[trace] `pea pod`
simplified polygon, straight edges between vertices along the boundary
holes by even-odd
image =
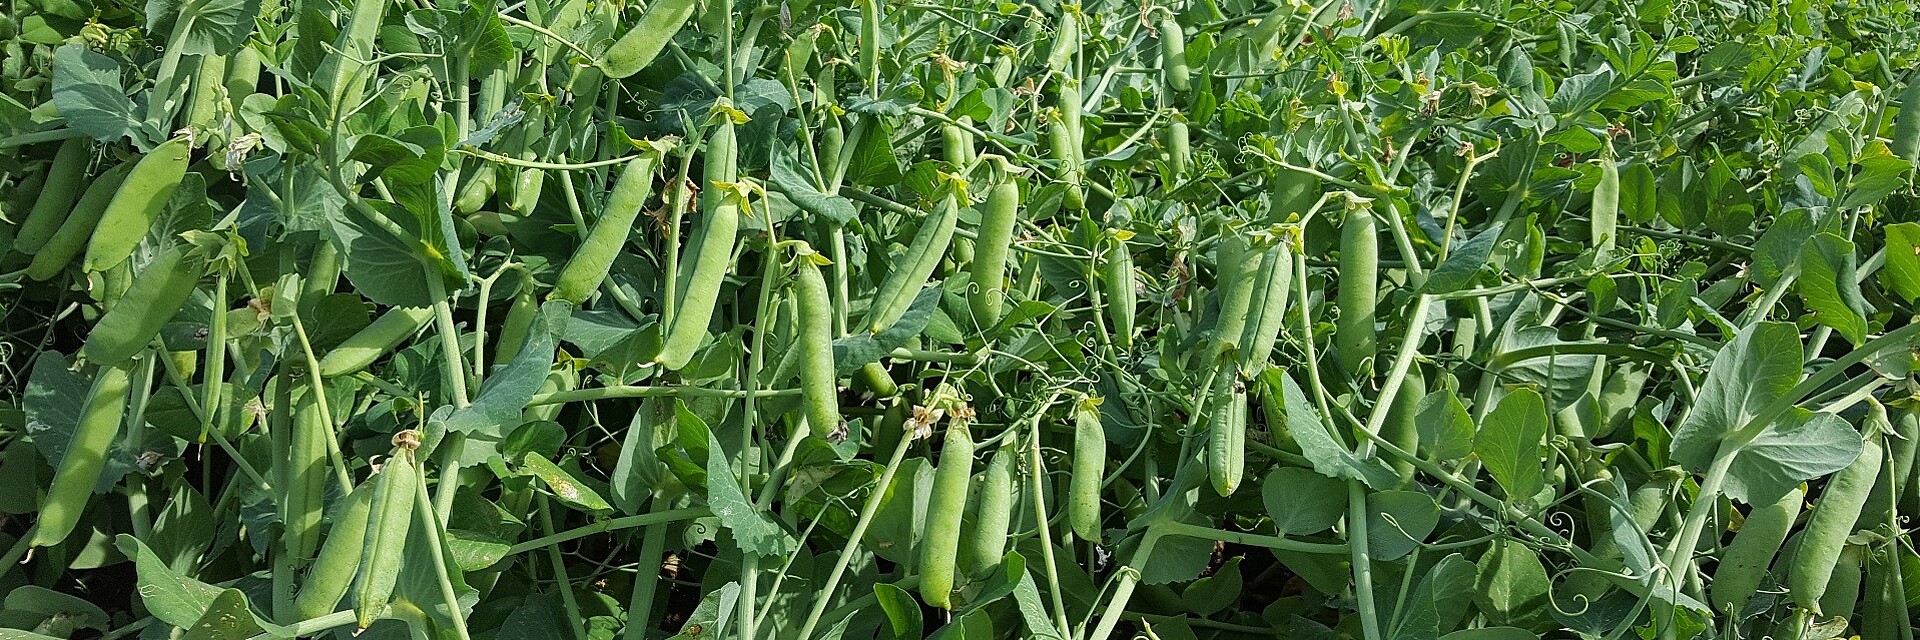
[[[1774,557],[1778,553],[1801,510],[1804,499],[1803,490],[1795,488],[1771,505],[1755,505],[1729,545],[1721,555],[1709,585],[1709,601],[1715,610],[1725,614],[1739,616],[1762,581]]]
[[[128,401],[133,363],[100,367],[81,411],[72,438],[49,484],[32,532],[31,547],[44,547],[59,544],[72,532],[84,511],[102,472],[108,449],[120,431]]]
[[[1370,378],[1372,362],[1377,350],[1375,330],[1378,280],[1378,239],[1370,201],[1351,198],[1341,225],[1340,254],[1338,258],[1338,285],[1335,305],[1338,311],[1334,339],[1337,359],[1343,370],[1356,380]]]
[[[1052,45],[1045,63],[1052,74],[1072,74],[1074,57],[1081,49],[1081,30],[1078,14],[1071,10],[1063,9],[1057,23]]]
[[[1243,378],[1250,379],[1264,371],[1283,324],[1290,291],[1293,283],[1293,256],[1289,244],[1283,240],[1261,252],[1257,275],[1251,293],[1255,297],[1240,342],[1240,372]]]
[[[1900,95],[1899,102],[1900,108],[1896,116],[1892,135],[1890,149],[1895,156],[1914,164],[1920,164],[1920,76],[1912,76]]]
[[[419,331],[433,316],[433,310],[424,308],[397,307],[388,311],[329,351],[319,362],[321,376],[327,378],[349,375],[361,371]]]
[[[1158,24],[1161,58],[1161,69],[1168,88],[1175,93],[1186,93],[1190,88],[1190,73],[1185,50],[1185,31],[1171,12],[1165,12]]]
[[[1191,136],[1189,126],[1183,116],[1175,115],[1167,125],[1165,142],[1169,168],[1172,178],[1177,181],[1185,176],[1191,161]]]
[[[973,137],[961,124],[971,124],[971,117],[963,115],[954,123],[942,124],[943,158],[956,174],[963,174],[974,163],[975,153]]]
[[[200,132],[211,129],[217,118],[227,75],[228,58],[224,55],[204,54],[199,56],[199,65],[192,81],[191,92],[185,115],[185,124]]]
[[[295,618],[305,620],[332,613],[349,589],[363,557],[369,521],[378,484],[378,476],[363,483],[344,499],[333,516],[324,543],[309,568],[294,603]]]
[[[519,351],[538,311],[539,307],[530,291],[523,290],[515,295],[503,321],[498,340],[495,345],[494,362],[509,362]]]
[[[368,521],[365,546],[362,554],[354,606],[359,627],[365,629],[385,613],[405,557],[404,545],[414,518],[415,492],[419,490],[419,474],[415,467],[413,443],[405,441],[412,432],[403,432],[395,440],[396,446],[375,479],[373,504]]]
[[[299,560],[312,557],[319,545],[321,520],[324,514],[324,494],[330,475],[328,442],[333,438],[332,426],[322,420],[315,394],[303,393],[295,402],[290,445],[284,460],[289,467],[283,477],[286,484],[282,501],[283,549]]]
[[[1099,398],[1091,397],[1077,402],[1074,411],[1075,432],[1073,444],[1074,454],[1070,462],[1070,481],[1067,502],[1068,520],[1074,534],[1084,540],[1095,542],[1101,541],[1101,501],[1100,494],[1107,461],[1106,438],[1098,410]]]
[[[1882,466],[1882,450],[1877,433],[1870,433],[1857,458],[1828,481],[1802,534],[1801,544],[1789,571],[1788,584],[1794,604],[1803,609],[1821,615],[1821,602],[1848,538],[1852,533]]]
[[[1209,434],[1208,456],[1210,480],[1215,491],[1222,496],[1230,496],[1237,488],[1244,476],[1245,456],[1245,441],[1249,407],[1245,384],[1231,376],[1221,375],[1220,379],[1225,381],[1216,392],[1212,406],[1213,418]]]
[[[923,601],[929,606],[941,609],[953,609],[951,597],[955,584],[956,563],[959,550],[962,518],[965,511],[975,449],[966,419],[953,419],[946,431],[938,465],[928,500],[924,535],[921,543],[919,588]]]
[[[1856,544],[1846,544],[1838,558],[1828,580],[1828,585],[1820,600],[1820,612],[1824,619],[1851,619],[1861,591],[1866,551],[1864,546]]]
[[[107,206],[89,242],[83,266],[87,271],[100,272],[123,263],[150,230],[152,224],[183,179],[189,164],[190,139],[181,136],[159,145],[137,162]]]
[[[626,242],[650,193],[658,163],[658,154],[646,153],[627,163],[596,224],[558,276],[555,287],[548,299],[564,300],[576,305],[581,304],[600,286]]]
[[[19,226],[14,246],[24,254],[36,255],[75,209],[74,205],[81,192],[81,187],[92,152],[90,138],[73,138],[62,143],[57,152],[31,209]]]
[[[961,566],[971,574],[982,574],[998,567],[1006,553],[1006,545],[1012,522],[1012,513],[1016,497],[1014,482],[1014,453],[1004,445],[993,453],[983,474],[979,490],[979,499],[973,511],[972,531],[964,537],[961,552]]]
[[[609,77],[618,79],[634,75],[652,63],[689,19],[698,3],[694,0],[660,0],[649,5],[639,24],[625,33],[608,48],[598,65]]]
[[[905,314],[946,253],[957,225],[959,205],[956,194],[949,191],[929,218],[922,221],[916,234],[905,254],[896,260],[872,300],[867,316],[869,331],[877,334],[889,328]]]
[[[142,268],[123,297],[108,310],[94,327],[81,351],[82,355],[91,361],[108,365],[120,364],[140,353],[158,335],[160,328],[178,312],[193,292],[203,272],[204,260],[191,254],[191,246],[177,242]]]
[[[738,229],[741,200],[738,195],[721,193],[723,189],[715,188],[715,183],[735,181],[738,177],[735,123],[723,113],[708,143],[705,173],[708,188],[702,194],[703,223],[681,262],[681,272],[678,276],[678,300],[661,352],[654,361],[671,370],[677,370],[689,363],[706,332],[728,268]]]
[[[1005,296],[1006,270],[1020,206],[1019,186],[1009,176],[1003,175],[990,188],[981,215],[981,220],[976,239],[974,259],[969,266],[971,285],[968,290],[969,306],[977,326],[990,327],[998,322]]]
[[[1224,229],[1215,249],[1217,311],[1213,341],[1219,354],[1224,355],[1239,347],[1244,335],[1254,294],[1252,290],[1260,260],[1257,254],[1251,254],[1247,237],[1235,229]]]
[[[1406,451],[1417,451],[1420,444],[1419,432],[1416,420],[1419,406],[1427,392],[1426,380],[1420,368],[1414,365],[1408,371],[1393,399],[1381,430],[1381,436]],[[1413,481],[1414,468],[1410,461],[1394,457],[1392,466],[1400,477],[1402,486],[1410,486]]]
[[[884,17],[879,0],[863,0],[860,5],[859,58],[858,62],[862,80],[874,91],[878,90],[880,71],[880,48],[882,36],[882,21]]]
[[[1599,160],[1600,176],[1592,193],[1592,202],[1590,214],[1590,242],[1600,260],[1605,260],[1613,251],[1617,243],[1617,229],[1620,206],[1620,175],[1618,166],[1609,153]]]
[[[1127,239],[1132,233],[1122,230],[1110,235],[1105,259],[1102,263],[1105,303],[1112,325],[1111,330],[1114,344],[1124,349],[1129,349],[1134,345],[1136,332],[1135,323],[1138,303],[1132,250],[1127,244]]]
[[[1898,545],[1886,545],[1874,551],[1867,560],[1866,580],[1860,626],[1860,637],[1893,640],[1913,640],[1914,634]]]
[[[825,279],[809,250],[797,260],[796,294],[798,301],[796,348],[800,349],[800,379],[806,417],[813,435],[824,437],[839,429],[841,421],[833,346],[833,309]]]

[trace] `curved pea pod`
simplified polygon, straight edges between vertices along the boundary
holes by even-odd
[[[124,363],[116,366],[101,366],[97,373],[64,456],[55,470],[33,528],[30,547],[44,547],[62,543],[74,529],[85,509],[95,486],[100,479],[107,453],[123,422],[132,378],[132,363]]]
[[[859,57],[858,64],[862,80],[872,86],[877,86],[880,74],[880,49],[882,37],[883,15],[879,0],[863,0],[860,5]]]
[[[1277,242],[1262,252],[1252,293],[1256,297],[1239,343],[1240,371],[1243,378],[1250,379],[1265,370],[1275,342],[1283,325],[1293,278],[1293,257],[1288,242]]]
[[[148,346],[158,334],[161,327],[179,311],[193,292],[203,272],[204,260],[192,254],[190,246],[184,243],[175,243],[142,268],[123,297],[113,305],[94,327],[81,351],[82,355],[89,360],[106,365],[114,365],[128,361]]]
[[[905,254],[892,262],[892,267],[873,298],[866,320],[870,332],[877,334],[892,326],[907,311],[946,253],[957,225],[959,205],[955,193],[949,192],[928,219],[922,221],[916,234]]]
[[[1590,215],[1590,242],[1600,260],[1605,261],[1617,245],[1617,230],[1620,207],[1620,174],[1618,166],[1609,153],[1599,160],[1600,176],[1593,191]]]
[[[504,319],[494,351],[494,362],[509,362],[517,355],[540,308],[531,292],[524,290],[515,295]]]
[[[880,362],[873,362],[863,366],[852,375],[852,382],[856,391],[868,394],[876,398],[889,398],[898,394],[899,388],[886,366]]]
[[[332,613],[348,591],[360,565],[365,547],[368,524],[377,491],[378,479],[369,479],[348,495],[332,517],[324,542],[309,569],[294,602],[295,618],[305,620]]]
[[[1000,447],[990,458],[983,475],[979,490],[979,499],[973,511],[972,531],[964,537],[961,549],[961,566],[973,576],[998,568],[1005,555],[1008,535],[1012,522],[1012,513],[1017,496],[1014,484],[1014,453],[1006,447]]]
[[[1190,88],[1190,73],[1185,50],[1185,31],[1171,12],[1163,13],[1158,25],[1160,41],[1161,65],[1164,78],[1168,88],[1177,93],[1186,93]]]
[[[1901,93],[1899,101],[1900,109],[1896,116],[1892,135],[1890,149],[1895,156],[1915,164],[1920,164],[1920,77],[1911,78]]]
[[[1096,542],[1101,541],[1101,501],[1100,494],[1107,461],[1107,443],[1098,408],[1099,398],[1088,398],[1077,403],[1074,412],[1075,427],[1067,502],[1068,520],[1074,534],[1084,540]]]
[[[329,442],[333,437],[332,426],[322,419],[314,393],[304,393],[295,402],[292,434],[284,461],[289,466],[284,477],[287,485],[282,503],[283,549],[298,559],[311,558],[319,546],[321,521],[324,514],[324,495],[329,476]]]
[[[796,285],[798,308],[796,348],[800,349],[800,381],[806,417],[813,435],[824,437],[838,429],[841,421],[839,408],[837,379],[833,349],[833,311],[827,285],[813,254],[809,253],[798,258]]]
[[[1920,513],[1920,486],[1915,484],[1920,478],[1916,478],[1914,473],[1916,450],[1920,448],[1920,411],[1913,408],[1900,408],[1891,418],[1893,439],[1888,446],[1892,459],[1892,480],[1895,491],[1897,512],[1910,516]]]
[[[1821,604],[1847,539],[1852,533],[1882,466],[1883,451],[1876,433],[1865,441],[1858,457],[1847,467],[1833,475],[1822,492],[1802,534],[1801,543],[1789,571],[1788,584],[1794,605],[1817,614],[1822,614]]]
[[[1709,601],[1715,610],[1728,615],[1740,615],[1761,583],[1774,557],[1778,553],[1801,510],[1805,493],[1797,487],[1773,504],[1754,506],[1744,523],[1721,555],[1709,585]]]
[[[231,107],[237,112],[242,100],[257,91],[263,64],[262,58],[257,50],[251,47],[242,47],[229,57],[226,69],[226,80],[225,84]]]
[[[361,371],[419,331],[433,316],[433,310],[424,308],[397,307],[390,310],[328,352],[319,362],[322,377],[329,378],[352,374]]]
[[[161,144],[138,161],[109,202],[89,242],[84,263],[85,270],[96,272],[104,271],[125,261],[148,232],[154,221],[184,178],[188,167],[191,147],[189,138],[180,137]]]
[[[919,588],[923,601],[929,606],[942,609],[951,609],[962,521],[966,505],[975,447],[965,420],[955,419],[946,430],[938,466],[928,500],[924,534],[921,545],[920,564],[921,580]]]
[[[962,115],[955,123],[942,124],[943,158],[956,173],[964,172],[974,163],[975,155],[973,135],[960,125],[971,123],[971,117]]]
[[[1344,371],[1357,380],[1371,378],[1371,365],[1377,349],[1375,326],[1379,271],[1378,262],[1378,240],[1375,221],[1368,201],[1350,202],[1342,222],[1336,302],[1338,313],[1334,337],[1336,358]]]
[[[1213,340],[1219,355],[1241,347],[1254,294],[1253,290],[1260,261],[1256,254],[1251,254],[1247,238],[1236,230],[1225,229],[1215,248],[1217,312]]]
[[[1046,61],[1049,71],[1058,74],[1071,74],[1073,69],[1073,59],[1081,47],[1081,30],[1078,13],[1063,9],[1058,20],[1053,38],[1053,43]]]
[[[61,226],[74,210],[74,205],[81,192],[81,188],[92,151],[90,138],[74,138],[61,143],[32,207],[20,224],[14,243],[15,248],[27,255],[36,255]]]
[[[185,115],[185,124],[192,127],[197,131],[205,131],[211,128],[216,119],[221,103],[227,75],[228,58],[223,55],[203,55],[199,56],[200,60],[197,71],[192,81],[191,93]]]
[[[373,504],[368,521],[355,595],[356,620],[360,628],[365,629],[385,613],[405,557],[404,545],[414,518],[415,492],[419,490],[419,474],[413,459],[413,448],[400,443],[375,478]]]
[[[741,197],[715,185],[737,181],[738,175],[736,126],[730,116],[722,114],[707,144],[703,170],[704,189],[700,197],[703,215],[697,235],[687,248],[677,275],[677,298],[661,352],[654,361],[671,370],[677,370],[687,364],[704,338],[727,271],[738,232]]]
[[[1106,257],[1102,264],[1105,304],[1112,324],[1113,342],[1121,348],[1130,348],[1134,345],[1136,329],[1135,324],[1138,303],[1133,256],[1126,242],[1131,233],[1122,231],[1111,234]]]
[[[1208,446],[1209,478],[1214,489],[1221,496],[1230,496],[1237,488],[1244,476],[1245,456],[1245,443],[1249,406],[1245,385],[1229,376],[1220,376],[1227,381],[1217,392],[1211,410],[1213,414]]]
[[[598,64],[607,76],[618,79],[634,75],[651,64],[686,23],[697,5],[696,0],[662,0],[649,5],[639,24],[625,33],[609,47]]]
[[[462,215],[469,215],[482,209],[496,191],[498,171],[493,164],[485,164],[477,166],[460,188],[453,203],[454,211]]]
[[[600,285],[607,275],[629,236],[651,191],[658,160],[657,154],[645,153],[626,165],[597,223],[560,273],[549,299],[564,300],[577,305],[583,303]]]

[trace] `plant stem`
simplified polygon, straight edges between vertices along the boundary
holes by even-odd
[[[810,640],[853,556],[858,550],[865,533],[877,512],[913,438],[903,436],[872,489],[865,503],[846,544],[821,589],[815,593],[812,607],[796,637],[805,640]]]

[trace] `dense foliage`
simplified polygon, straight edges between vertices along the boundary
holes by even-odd
[[[1310,0],[760,1],[11,0],[0,32],[0,640],[331,637],[469,639],[827,638],[1292,639],[1741,638],[1912,640],[1920,561],[1904,526],[1918,512],[1920,229],[1920,7],[1910,1]]]

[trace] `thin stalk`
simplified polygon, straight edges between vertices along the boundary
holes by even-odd
[[[1057,563],[1053,549],[1053,541],[1045,508],[1044,485],[1046,478],[1041,451],[1041,422],[1048,408],[1061,394],[1057,391],[1035,411],[1030,424],[1031,441],[1029,450],[1032,478],[1030,482],[1031,500],[1040,539],[1055,621],[1062,638],[1075,638],[1065,614],[1065,607],[1057,570]]]
[[[465,618],[461,611],[457,596],[452,585],[449,570],[445,562],[446,556],[443,539],[445,517],[436,514],[435,507],[428,495],[424,467],[416,467],[416,471],[420,476],[415,494],[420,524],[425,529],[431,563],[443,602],[447,606],[458,640],[470,640]],[[570,588],[562,591],[563,599],[571,604],[572,596]],[[577,613],[578,609],[569,609]]]
[[[295,331],[301,345],[308,373],[307,379],[322,421],[329,431],[327,442],[330,462],[343,495],[353,492],[353,484],[338,443],[336,428],[322,378],[318,373],[321,368],[297,309],[291,316]]]
[[[646,640],[647,632],[646,624],[652,620],[652,610],[660,579],[660,569],[659,560],[663,552],[667,528],[662,522],[644,525],[641,535],[642,539],[639,554],[639,565],[627,611],[629,621],[623,633],[624,640]],[[663,515],[671,512],[660,508],[667,505],[664,499],[656,497],[653,501],[655,510],[647,516]],[[697,511],[707,511],[704,507]]]
[[[819,623],[853,556],[858,550],[864,535],[878,511],[881,503],[913,439],[903,436],[869,495],[842,551],[828,575],[828,579],[814,597],[811,609],[796,638],[811,639]]]
[[[464,408],[470,404],[466,383],[465,368],[462,364],[457,329],[454,325],[448,293],[438,273],[428,273],[426,278],[430,296],[436,300],[434,306],[436,329],[441,341],[443,375],[448,379],[453,403],[456,409]],[[460,452],[464,443],[464,433],[448,432],[439,447],[443,451],[441,465],[441,482],[437,489],[435,504],[443,528],[450,513],[459,484]]]
[[[565,612],[564,618],[569,633],[577,640],[586,640],[586,631],[576,622],[583,620],[578,603],[574,595],[571,582],[564,559],[557,545],[548,545],[546,549],[550,568],[554,575]],[[541,528],[546,534],[551,535],[556,531],[551,513],[550,501],[544,493],[536,494],[537,512]],[[425,491],[420,493],[424,502]],[[432,522],[428,529],[433,529]]]

